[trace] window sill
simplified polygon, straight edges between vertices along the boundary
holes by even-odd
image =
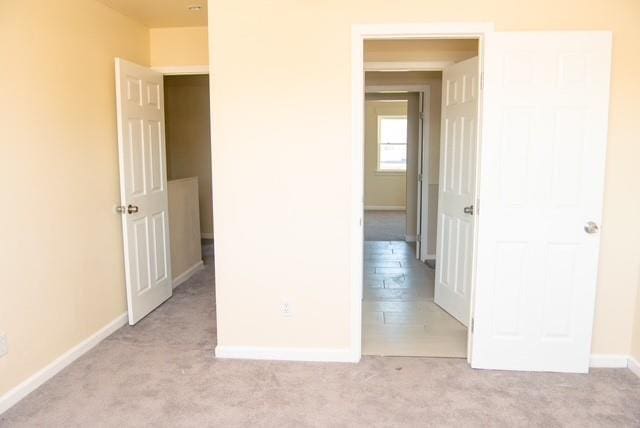
[[[406,171],[402,170],[376,170],[374,174],[376,175],[383,176],[404,176],[406,175]]]

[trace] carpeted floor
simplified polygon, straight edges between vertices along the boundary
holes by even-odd
[[[215,333],[212,254],[210,245],[206,250],[206,269],[176,289],[173,297],[135,327],[124,327],[0,417],[1,427],[133,427],[146,426],[169,427],[319,427],[480,426],[503,427],[526,426],[625,427],[640,426],[640,379],[625,369],[595,369],[588,375],[529,373],[472,370],[460,359],[366,357],[358,364],[216,360],[213,356]]]
[[[405,211],[365,211],[364,218],[364,235],[366,241],[405,241],[406,227],[406,215]]]

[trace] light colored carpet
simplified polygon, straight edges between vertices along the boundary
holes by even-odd
[[[370,241],[405,241],[406,229],[406,215],[405,211],[365,211],[364,218],[364,232],[365,240]]]
[[[623,427],[640,426],[640,379],[625,369],[598,369],[587,375],[486,371],[472,370],[460,359],[366,357],[358,364],[216,360],[213,356],[215,325],[211,247],[206,249],[206,269],[178,288],[171,299],[135,327],[124,327],[0,417],[1,427],[248,427],[315,427],[484,426],[501,427],[528,426]]]

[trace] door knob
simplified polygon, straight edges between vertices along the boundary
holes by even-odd
[[[584,227],[585,232],[589,234],[594,234],[598,232],[599,231],[599,227],[598,226],[595,222],[591,221],[588,221]]]
[[[463,208],[463,212],[466,214],[473,215],[474,213],[474,207],[475,206],[471,205]]]
[[[139,207],[134,205],[129,204],[127,207],[127,212],[130,214],[137,213],[139,211]]]

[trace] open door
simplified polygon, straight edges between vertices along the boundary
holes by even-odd
[[[440,171],[438,205],[435,291],[434,301],[463,324],[469,327],[474,237],[475,233],[474,209],[476,189],[476,152],[477,148],[479,64],[478,56],[455,64],[443,70]]]
[[[515,32],[488,34],[485,46],[483,127],[480,192],[481,210],[479,214],[474,323],[471,364],[475,368],[506,369],[536,371],[588,372],[596,287],[607,133],[611,58],[611,34],[604,32]]]
[[[133,325],[172,295],[172,281],[170,255],[164,114],[163,78],[161,74],[144,67],[116,58],[115,62],[116,82],[116,94],[121,200],[121,205],[125,266],[129,324]]]

